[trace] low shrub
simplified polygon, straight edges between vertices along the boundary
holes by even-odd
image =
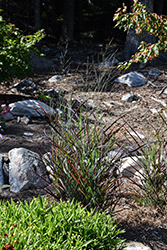
[[[32,68],[29,62],[30,60],[30,49],[35,51],[36,53],[40,53],[39,52],[34,46],[35,44],[41,40],[44,36],[44,32],[45,31],[41,30],[31,35],[24,36],[20,30],[13,24],[9,23],[8,25],[3,19],[1,15],[0,18],[0,83],[4,82],[9,85],[10,79],[11,81],[13,77],[23,78],[27,75],[32,77]]]
[[[107,250],[116,249],[120,250],[123,249],[123,244],[124,240],[118,237],[119,234],[124,232],[117,229],[117,225],[114,225],[113,219],[111,217],[97,212],[94,216],[92,211],[88,212],[81,204],[72,202],[61,202],[57,204],[48,203],[48,201],[43,199],[39,196],[38,199],[33,199],[30,203],[25,202],[24,204],[20,202],[16,204],[12,199],[11,202],[0,202],[0,226],[1,230],[0,235],[0,248],[5,250],[6,249],[23,250],[38,249],[58,250],[73,249],[77,250],[84,249],[91,249],[96,250],[103,249]]]

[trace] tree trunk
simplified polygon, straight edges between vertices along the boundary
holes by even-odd
[[[78,32],[83,31],[83,0],[76,0],[76,12],[75,10],[76,14],[75,13],[77,25]]]
[[[126,38],[126,40],[123,55],[123,60],[129,60],[133,54],[135,54],[139,45],[141,41],[145,41],[147,43],[155,43],[156,41],[155,37],[149,35],[146,31],[144,39],[142,36],[137,36],[134,29],[131,30],[128,30]],[[141,3],[146,6],[146,8],[149,12],[153,12],[154,10],[154,0],[140,0]],[[131,3],[133,4],[132,0]]]
[[[73,41],[74,24],[74,9],[75,1],[73,0],[64,0],[64,4],[63,17],[62,30],[61,37],[61,41],[64,42],[68,42]]]
[[[35,22],[35,31],[37,31],[41,29],[41,22],[40,7],[40,0],[35,0],[34,7]]]
[[[164,2],[164,0],[159,0],[155,7],[156,7],[156,10],[155,10],[158,15],[159,15],[163,14]]]

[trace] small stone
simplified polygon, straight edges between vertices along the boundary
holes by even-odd
[[[63,79],[63,76],[61,75],[57,75],[53,76],[47,81],[52,82],[56,82]]]
[[[129,93],[127,94],[122,96],[122,101],[131,102],[137,101],[139,98],[139,97],[133,94]]]
[[[157,108],[153,108],[149,110],[154,114],[157,114],[162,111],[162,108],[156,109]]]
[[[14,118],[14,116],[9,112],[5,114],[3,114],[4,119],[7,121],[13,120]]]
[[[102,62],[101,61],[100,66],[109,67],[113,66],[114,65],[119,63],[119,62],[116,58],[112,56],[113,57],[108,58]]]
[[[122,159],[122,163],[123,162],[120,167],[120,171],[124,177],[129,177],[134,176],[134,175],[136,171],[140,171],[140,169],[142,169],[144,165],[146,160],[145,159],[143,156],[137,156],[139,157],[133,156],[131,157],[127,157]]]
[[[158,76],[163,72],[161,70],[157,69],[153,69],[149,70],[148,74],[151,76]]]
[[[122,83],[122,84],[126,84],[131,87],[136,87],[144,85],[147,81],[147,78],[142,74],[135,71],[133,72],[131,72],[121,76],[116,79],[115,78],[115,82]]]
[[[165,87],[162,92],[163,94],[167,94],[167,87]]]
[[[146,136],[137,132],[131,132],[129,133],[133,136],[136,136],[141,139],[144,139],[145,137]]]
[[[25,137],[26,136],[31,136],[29,137],[33,136],[33,133],[24,132]]]
[[[17,122],[18,124],[21,120],[21,117],[19,115],[17,118]]]
[[[21,123],[22,122],[26,124],[27,124],[31,121],[30,120],[27,116],[23,116],[21,119]]]
[[[43,92],[45,96],[48,96],[52,98],[59,98],[59,91],[56,89],[50,88],[52,89],[45,89]]]
[[[152,250],[147,246],[146,246],[139,242],[129,242],[131,243],[126,243],[126,248],[125,246],[124,250]]]
[[[32,94],[32,91],[34,91],[38,89],[35,83],[33,82],[29,79],[26,79],[20,82],[15,84],[11,90],[11,91],[15,93],[20,92],[26,94]]]

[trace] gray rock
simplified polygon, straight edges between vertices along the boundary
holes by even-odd
[[[21,116],[21,122],[27,124],[31,121],[30,120],[27,116],[23,116],[22,118]]]
[[[61,75],[57,75],[53,76],[47,81],[52,82],[56,82],[63,79],[63,76]]]
[[[29,136],[29,137],[33,136],[33,133],[25,132],[24,133],[25,136]]]
[[[134,176],[134,174],[142,169],[143,169],[144,164],[145,162],[145,158],[142,156],[137,156],[139,157],[133,156],[129,157],[127,157],[122,159],[122,163],[120,167],[120,171],[124,177],[129,177]]]
[[[124,250],[151,250],[151,248],[150,248],[147,246],[146,246],[139,242],[128,242],[130,243],[126,243],[126,248],[125,246]]]
[[[167,88],[166,86],[162,92],[163,94],[167,94]]]
[[[157,69],[150,69],[148,73],[150,76],[158,76],[163,72],[161,70]]]
[[[52,88],[50,89],[45,89],[43,92],[45,95],[51,97],[51,98],[55,98],[55,99],[59,98],[59,92],[56,88],[56,90]]]
[[[127,94],[122,96],[122,100],[127,102],[131,102],[136,101],[140,98],[139,97],[133,94],[129,93]]]
[[[33,82],[29,79],[26,79],[20,82],[15,84],[11,90],[11,91],[15,93],[20,92],[24,94],[32,94],[33,91],[38,89],[35,83]]]
[[[46,54],[52,51],[51,50],[51,49],[47,47],[42,47],[41,50],[41,52]]]
[[[4,119],[7,121],[13,120],[14,118],[14,116],[9,112],[5,114],[3,114]]]
[[[71,101],[71,105],[72,109],[76,110],[77,109],[81,106],[83,107],[81,108],[90,108],[91,109],[96,107],[96,103],[91,99],[89,99],[85,102],[84,100],[82,101],[74,99],[74,100]]]
[[[4,179],[3,166],[3,156],[0,155],[0,186],[4,185]],[[4,190],[0,189],[0,192]]]
[[[112,57],[107,58],[107,59],[100,63],[100,66],[109,67],[113,66],[114,64],[118,64],[119,62],[116,58],[112,56]]]
[[[44,109],[46,113],[50,115],[54,113],[57,113],[57,109],[55,109],[55,110],[46,104],[40,101],[34,100],[33,99],[31,100],[32,99],[28,100],[20,101],[9,104],[10,108],[10,113],[15,116],[26,116],[35,117],[39,117],[41,116],[37,113],[39,112],[42,116],[45,116],[45,114],[41,108],[40,107],[40,106]],[[38,112],[36,112],[37,109]]]
[[[137,132],[131,132],[129,133],[133,136],[135,136],[141,139],[145,139],[146,138],[144,134],[141,134]]]
[[[55,65],[52,61],[44,57],[37,56],[33,51],[30,51],[31,59],[30,58],[30,63],[34,69],[49,70],[50,70],[54,69]]]
[[[28,150],[24,148],[15,148],[9,151],[9,175],[10,191],[16,193],[29,189],[38,189],[46,187],[49,184],[39,177],[42,176],[46,181],[50,182],[48,175],[41,160],[39,155],[36,153],[32,151]],[[35,171],[39,176],[34,174]]]
[[[44,154],[42,158],[43,162],[44,163],[49,174],[49,178],[52,180],[54,180],[53,174],[54,174],[52,163],[53,163],[52,158],[52,156],[50,152],[48,152]]]
[[[150,111],[151,111],[153,115],[158,114],[160,112],[162,112],[162,108],[157,108],[159,109],[154,108],[151,108]]]
[[[142,74],[135,71],[133,72],[131,72],[121,76],[116,79],[115,78],[115,82],[126,84],[131,87],[136,87],[144,85],[147,81],[147,78]]]

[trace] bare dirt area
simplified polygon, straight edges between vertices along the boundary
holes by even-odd
[[[50,72],[35,72],[35,76],[33,80],[38,87],[40,92],[47,88],[51,88],[58,89],[62,97],[66,100],[77,99],[81,101],[90,99],[95,107],[101,112],[97,113],[99,119],[104,112],[106,113],[101,120],[104,125],[112,123],[115,120],[124,115],[124,119],[121,119],[116,126],[122,125],[125,121],[137,132],[148,136],[151,132],[150,125],[160,129],[161,125],[161,120],[157,114],[153,114],[151,109],[163,107],[162,102],[167,102],[167,96],[164,92],[167,82],[167,64],[148,66],[142,69],[135,66],[132,70],[136,70],[146,76],[148,79],[147,83],[140,87],[130,87],[124,84],[114,82],[114,79],[123,73],[117,71],[116,66],[100,68],[98,64],[72,62],[67,69],[67,73],[57,83],[52,83],[47,80],[52,76],[60,73],[55,70]],[[114,212],[114,216],[119,226],[127,231],[123,236],[129,241],[139,241],[149,246],[152,250],[167,249],[167,218],[166,211],[160,211],[152,207],[143,207],[134,202],[129,185],[128,184],[123,187],[124,197],[121,198]],[[46,138],[51,135],[51,131],[45,119],[32,119],[29,124],[18,123],[16,119],[6,122],[7,127],[4,133],[4,137],[0,141],[0,154],[5,155],[13,148],[18,147],[24,147],[35,152],[47,152],[50,148],[49,142]],[[0,101],[3,100],[7,104],[16,101],[27,99],[32,97],[20,94],[13,94],[9,88],[2,86],[0,88]],[[32,192],[16,195],[7,193],[7,190],[3,197],[7,198],[12,197],[23,200],[33,195]],[[122,100],[122,96],[128,93],[132,93],[140,98],[134,102],[126,102]],[[149,76],[148,71],[154,68],[161,70],[160,76]],[[124,140],[125,130],[123,129],[119,137],[120,142]],[[24,132],[33,133],[32,137],[24,136]],[[36,94],[33,98],[39,98]],[[39,194],[35,190],[34,194]],[[161,103],[156,100],[161,100]]]

